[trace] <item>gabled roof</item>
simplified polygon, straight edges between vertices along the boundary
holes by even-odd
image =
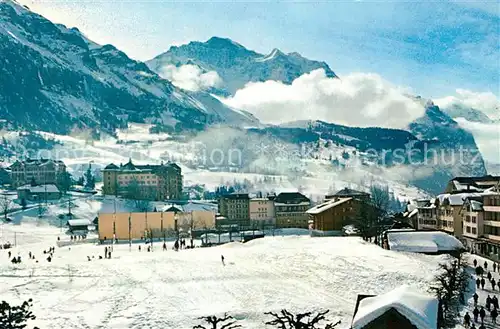
[[[310,202],[309,198],[308,198],[304,195],[302,193],[296,192],[282,192],[273,200],[277,203],[291,204],[292,203],[297,204],[295,203]]]
[[[329,209],[333,208],[353,199],[350,197],[348,198],[342,198],[328,201],[311,208],[306,211],[306,213],[316,215],[314,214],[319,214]]]
[[[438,300],[434,297],[420,292],[415,289],[405,285],[385,294],[373,297],[366,297],[360,301],[352,323],[352,329],[360,329],[364,328],[372,322],[392,309],[396,310],[400,314],[413,324],[418,329],[437,329],[438,309]]]
[[[134,164],[133,165],[132,160],[129,160],[129,162],[122,166],[121,169],[126,170],[136,170],[136,168]]]
[[[162,210],[165,212],[176,212],[174,213],[180,212],[184,212],[182,206],[178,205],[168,205]]]
[[[89,220],[85,219],[70,219],[72,220],[68,220],[67,225],[70,226],[87,226],[91,225],[91,222]]]
[[[362,197],[362,196],[366,197],[371,195],[370,194],[365,192],[359,191],[345,187],[345,188],[338,191],[334,194],[331,196],[342,197],[347,197],[358,196]]]
[[[119,167],[112,163],[108,165],[103,169],[108,170],[114,170],[119,169]]]

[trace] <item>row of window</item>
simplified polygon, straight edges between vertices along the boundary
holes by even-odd
[[[489,197],[485,197],[484,202],[484,206],[500,206],[500,196],[491,196]]]
[[[466,233],[474,234],[477,235],[477,228],[475,227],[466,226]]]
[[[466,215],[465,221],[468,222],[476,223],[476,216],[474,216]]]

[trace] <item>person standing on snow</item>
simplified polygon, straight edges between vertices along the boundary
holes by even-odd
[[[492,321],[495,325],[496,324],[496,320],[498,316],[498,312],[496,308],[494,308],[490,313],[491,319],[492,317]]]
[[[223,255],[221,255],[221,260],[224,267],[225,265],[225,259]]]
[[[474,322],[478,322],[478,317],[480,312],[479,311],[477,307],[475,307],[473,311],[474,321]]]
[[[474,301],[474,305],[476,306],[478,301],[478,297],[479,297],[477,293],[476,292],[473,296]]]
[[[475,258],[473,262],[474,268],[478,267],[477,266],[477,261]]]
[[[495,290],[496,282],[494,278],[492,278],[490,282],[492,286],[492,290]]]
[[[481,310],[479,311],[479,315],[481,319],[481,323],[484,323],[484,319],[486,315],[486,311],[485,311],[484,307],[481,307]]]
[[[488,263],[486,260],[484,263],[484,269],[487,270],[488,264]]]
[[[483,277],[481,280],[481,287],[484,291],[485,282],[485,280]]]
[[[480,287],[481,281],[478,277],[476,280],[476,285],[478,290]]]
[[[470,316],[468,312],[466,312],[466,314],[464,316],[464,324],[466,328],[469,328],[470,324],[471,317]]]

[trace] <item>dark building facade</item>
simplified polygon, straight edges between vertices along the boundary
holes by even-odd
[[[232,194],[226,195],[220,197],[219,202],[219,214],[224,217],[227,223],[236,223],[244,225],[248,225],[250,221],[250,199],[248,194],[240,193],[236,193]]]
[[[103,174],[103,194],[108,195],[119,195],[141,199],[141,198],[157,200],[176,200],[181,199],[182,195],[183,179],[181,169],[176,163],[170,163],[158,165],[134,165],[131,160],[127,164],[118,166],[113,164],[108,165],[102,170]]]
[[[302,228],[306,229],[309,228],[309,215],[305,212],[311,207],[311,200],[299,192],[282,192],[274,199],[275,205],[276,227],[279,228]]]

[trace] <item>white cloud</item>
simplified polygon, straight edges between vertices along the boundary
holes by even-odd
[[[197,91],[204,90],[221,85],[222,80],[216,71],[203,72],[197,65],[184,65],[177,67],[174,65],[166,65],[160,69],[159,75],[163,78],[171,81],[177,87],[192,91]]]
[[[445,108],[453,106],[469,107],[481,111],[485,114],[491,119],[495,120],[500,118],[500,101],[496,95],[491,92],[475,92],[468,90],[460,89],[456,89],[456,95],[449,96],[439,99],[435,100],[435,104],[436,104],[440,107]]]
[[[455,118],[454,120],[463,128],[467,130],[472,133],[480,151],[484,159],[488,162],[496,164],[500,164],[500,124],[498,123],[487,124],[469,121],[463,118]]]
[[[226,104],[238,108],[244,109],[252,113],[264,122],[275,124],[298,120],[319,120],[360,127],[375,126],[397,128],[404,128],[410,122],[424,114],[424,108],[419,104],[404,95],[400,89],[391,85],[376,74],[353,73],[338,79],[326,78],[324,71],[320,69],[301,76],[288,85],[275,81],[258,82],[248,83],[244,88],[237,91],[233,97],[223,100]]]

